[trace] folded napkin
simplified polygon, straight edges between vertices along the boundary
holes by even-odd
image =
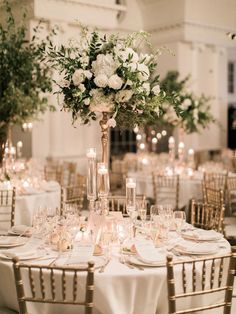
[[[135,245],[137,253],[139,259],[146,263],[155,263],[164,262],[165,260],[165,255],[159,250],[155,248],[153,241],[144,239],[143,240],[139,240],[139,241],[135,243]]]
[[[13,233],[17,235],[23,235],[30,236],[32,233],[32,227],[31,227],[24,225],[16,225],[14,226],[7,232],[12,233]]]
[[[212,254],[217,252],[218,248],[218,246],[211,243],[195,243],[183,242],[176,246],[175,246],[174,250],[180,251],[191,254]]]
[[[32,257],[33,258],[37,256],[38,254],[37,250],[42,243],[42,241],[41,239],[31,238],[25,245],[20,247],[14,248],[7,250],[3,250],[2,249],[1,254],[8,258],[18,257],[20,259],[27,259]]]
[[[183,233],[183,237],[184,236],[198,240],[204,241],[208,241],[220,239],[224,236],[223,235],[213,230],[193,229],[195,230],[188,230]]]

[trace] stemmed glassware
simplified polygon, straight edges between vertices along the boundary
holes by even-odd
[[[109,179],[109,175],[108,168],[106,163],[98,163],[97,166],[97,182],[98,196],[101,202],[102,209],[102,213],[105,215],[107,215],[109,211],[108,204],[108,197],[110,188]]]
[[[177,233],[179,233],[180,234],[184,225],[186,221],[186,215],[184,211],[175,211],[173,215],[174,221],[176,228]]]

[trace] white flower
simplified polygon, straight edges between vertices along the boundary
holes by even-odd
[[[116,120],[114,118],[110,118],[107,122],[107,126],[109,127],[113,127],[113,129],[116,125]]]
[[[184,110],[188,109],[191,105],[191,99],[188,98],[184,99],[184,100],[181,105],[181,108]]]
[[[149,63],[152,58],[153,60],[153,55],[146,54],[142,54],[141,52],[140,57],[140,61],[146,64],[148,64]]]
[[[85,68],[89,63],[89,57],[87,55],[83,55],[82,57],[81,55],[80,62],[82,67]]]
[[[154,95],[158,95],[160,92],[160,86],[159,85],[155,85],[154,87],[153,85],[152,91]]]
[[[116,74],[115,74],[111,76],[108,81],[108,86],[111,88],[116,89],[114,90],[120,89],[123,83],[123,80]]]
[[[131,61],[134,62],[138,62],[139,58],[138,54],[131,48],[127,48],[124,50],[119,52],[119,56],[122,60],[123,61],[125,62],[126,61],[130,58]]]
[[[59,86],[63,88],[65,87],[69,87],[70,83],[71,82],[65,79],[62,79],[61,81],[60,79]]]
[[[131,86],[133,85],[133,82],[132,81],[128,79],[126,82],[126,85]]]
[[[171,105],[168,109],[168,110],[163,116],[164,120],[165,120],[170,123],[172,124],[176,124],[179,120],[179,119],[173,107]]]
[[[137,65],[137,69],[140,73],[139,72],[138,76],[141,81],[145,81],[148,80],[149,76],[150,76],[150,72],[148,67],[144,64],[142,63]]]
[[[147,82],[142,85],[144,91],[148,96],[150,93],[150,83]]]
[[[156,107],[154,111],[155,111],[155,112],[159,117],[160,112],[160,108],[158,107]]]
[[[116,97],[115,98],[117,102],[126,102],[130,100],[133,94],[133,91],[131,90],[121,90],[116,93]]]
[[[84,100],[84,104],[87,106],[89,106],[90,102],[90,98],[85,98]]]
[[[80,84],[78,87],[82,93],[86,90],[85,86],[83,85],[85,84]]]
[[[93,89],[90,93],[92,97],[90,104],[90,110],[94,112],[109,112],[113,111],[114,107],[114,94],[112,93],[108,95],[104,95],[102,89]]]
[[[88,70],[84,70],[84,74],[87,79],[91,79],[92,76],[92,72]]]
[[[94,60],[92,63],[92,69],[95,76],[98,76],[99,74],[103,74],[109,77],[113,75],[118,67],[118,65],[113,58],[112,54],[108,54],[104,55],[105,54],[98,54],[95,62]]]
[[[106,75],[104,74],[100,74],[96,76],[94,80],[95,84],[99,87],[103,88],[107,86],[108,84],[108,79]]]
[[[84,80],[85,76],[84,78],[84,73],[83,69],[79,69],[75,70],[75,71],[72,77],[72,80],[75,86],[77,86],[81,84]]]

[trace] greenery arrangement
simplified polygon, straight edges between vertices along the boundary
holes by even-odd
[[[169,71],[166,76],[161,82],[161,87],[166,91],[167,95],[175,94],[178,95],[175,100],[178,104],[179,112],[179,116],[176,115],[175,111],[173,111],[173,106],[167,102],[162,104],[162,109],[164,113],[159,121],[163,123],[174,127],[179,125],[187,133],[199,132],[202,128],[206,128],[210,123],[215,122],[213,115],[211,114],[209,102],[210,99],[203,95],[197,96],[193,93],[186,90],[186,85],[189,80],[189,76],[188,76],[182,80],[178,80],[179,78],[179,73],[176,71]]]
[[[148,34],[144,32],[135,33],[123,38],[118,35],[101,36],[98,31],[91,32],[85,27],[81,26],[80,41],[75,45],[55,47],[51,44],[48,49],[47,58],[50,64],[60,72],[61,76],[61,80],[57,82],[58,90],[56,93],[63,95],[63,101],[62,106],[64,110],[72,112],[72,119],[74,123],[79,118],[84,125],[98,118],[98,113],[105,112],[109,112],[108,126],[124,128],[130,128],[136,125],[143,125],[148,121],[153,123],[159,118],[162,113],[161,104],[167,101],[171,102],[174,111],[178,113],[178,108],[177,103],[172,102],[172,96],[165,93],[159,86],[159,77],[156,73],[157,61],[160,51],[153,52],[152,54],[145,54],[139,53],[140,46],[148,44],[150,49],[152,48],[148,40]]]
[[[46,94],[52,90],[52,82],[50,76],[50,66],[41,63],[47,42],[47,40],[43,41],[38,39],[37,34],[40,29],[40,23],[34,30],[34,35],[29,42],[26,38],[27,29],[26,24],[26,14],[24,13],[22,17],[22,24],[17,26],[8,1],[4,1],[4,6],[6,14],[5,26],[0,22],[0,112],[0,134],[1,148],[6,138],[9,125],[20,124],[37,118],[38,114],[43,113],[48,109],[54,110],[54,106],[48,105]]]

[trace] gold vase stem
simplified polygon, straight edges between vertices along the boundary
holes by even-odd
[[[102,134],[101,140],[102,144],[102,162],[107,164],[108,166],[108,134],[109,126],[107,124],[108,118],[108,114],[107,112],[103,112],[103,116],[101,121],[100,122],[100,123]]]

